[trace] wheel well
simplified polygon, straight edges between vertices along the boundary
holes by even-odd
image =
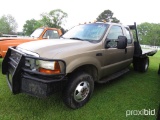
[[[98,72],[97,68],[93,65],[85,65],[81,66],[77,68],[71,73],[68,75],[74,74],[76,72],[85,72],[91,75],[92,76],[94,81],[97,81],[98,79]]]

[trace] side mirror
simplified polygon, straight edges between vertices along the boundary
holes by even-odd
[[[118,36],[117,44],[117,48],[120,49],[125,49],[127,46],[127,40],[126,36]]]

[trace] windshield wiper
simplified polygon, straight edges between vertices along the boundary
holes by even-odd
[[[85,40],[77,37],[71,37],[73,38],[68,38],[71,39],[80,40],[84,41]]]

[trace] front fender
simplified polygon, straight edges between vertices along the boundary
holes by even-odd
[[[98,71],[98,73],[99,73],[101,66],[101,64],[96,58],[92,57],[80,57],[82,58],[78,58],[73,60],[69,62],[67,66],[66,71],[67,75],[69,73],[71,73],[76,69],[82,66],[87,65],[92,65],[96,67]]]

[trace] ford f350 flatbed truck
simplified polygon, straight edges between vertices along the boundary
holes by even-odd
[[[62,87],[63,100],[66,105],[71,108],[76,109],[81,107],[86,104],[89,100],[93,92],[95,82],[104,83],[120,76],[129,71],[128,67],[132,62],[134,68],[136,71],[145,72],[147,71],[149,64],[149,58],[147,57],[153,55],[157,52],[153,50],[147,51],[143,51],[140,46],[137,33],[136,24],[128,26],[120,25],[122,24],[111,23],[95,22],[97,23],[82,24],[74,27],[62,36],[61,39],[49,40],[44,40],[25,43],[21,44],[16,47],[10,47],[7,52],[2,64],[2,73],[7,76],[7,80],[10,88],[13,94],[24,93],[39,97],[45,97],[50,95],[54,93],[58,88]],[[134,42],[130,29],[136,30],[136,39]]]

